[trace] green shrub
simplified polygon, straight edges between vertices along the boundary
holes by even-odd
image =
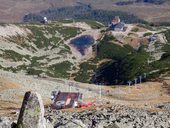
[[[145,33],[143,35],[144,37],[152,35],[152,33],[150,32]]]
[[[131,30],[133,32],[138,32],[139,30],[140,29],[136,27]]]

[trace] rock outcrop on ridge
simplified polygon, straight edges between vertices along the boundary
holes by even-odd
[[[170,113],[167,109],[167,111],[148,111],[143,109],[131,108],[126,106],[120,105],[113,105],[112,107],[108,108],[97,108],[93,110],[85,110],[82,112],[66,112],[58,111],[54,112],[54,111],[47,114],[46,118],[50,120],[53,124],[55,128],[82,128],[169,128],[170,126]],[[166,105],[168,106],[168,102]]]
[[[43,103],[41,97],[41,95],[35,92],[29,92],[31,91],[27,92],[26,91],[25,95],[22,105],[19,116],[17,124],[17,128],[46,128],[44,116],[44,108]]]

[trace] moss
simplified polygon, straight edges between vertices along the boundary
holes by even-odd
[[[90,83],[91,81],[92,76],[94,75],[97,68],[97,65],[92,61],[87,61],[89,62],[85,62],[81,64],[80,63],[80,67],[79,65],[80,69],[77,73],[73,74],[73,76],[74,76],[76,81],[87,83]]]
[[[12,60],[17,62],[18,61],[22,61],[24,57],[25,58],[28,59],[31,57],[28,55],[22,55],[12,50],[4,50],[3,53],[3,55],[0,55],[0,57],[3,57],[5,59],[12,59]]]
[[[129,51],[130,50],[124,47],[122,47],[113,43],[112,40],[113,42],[115,38],[109,35],[106,35],[100,43],[98,44],[97,49],[98,49],[97,52],[97,58],[101,59],[99,60],[107,58],[110,59],[118,59],[118,58],[120,59],[126,56]]]
[[[147,24],[139,24],[136,26],[141,27],[152,31],[153,29],[153,27]]]
[[[90,20],[86,19],[88,20],[75,20],[79,22],[84,22],[88,24],[90,27],[91,25],[91,28],[95,29],[99,29],[105,26],[103,24],[98,22],[94,20]]]
[[[55,77],[68,78],[69,76],[68,70],[69,72],[71,69],[72,63],[69,62],[69,61],[66,61],[59,63],[49,66],[48,69],[49,71],[46,73],[53,77]]]
[[[145,33],[143,35],[144,37],[152,35],[152,33],[150,32]]]
[[[80,64],[80,70],[77,74],[73,74],[76,75],[75,80],[83,82],[90,82],[105,81],[105,84],[111,84],[117,82],[114,80],[116,80],[121,83],[126,83],[126,81],[134,79],[137,76],[149,71],[150,70],[147,64],[147,60],[149,56],[149,55],[144,49],[148,46],[143,46],[138,49],[139,50],[134,50],[131,46],[127,45],[121,46],[113,43],[115,38],[109,35],[107,35],[99,42],[98,46],[97,57],[84,63]],[[99,65],[98,63],[103,60],[106,60],[104,59],[108,59],[111,61],[108,61]]]
[[[16,128],[27,128],[23,125],[25,124],[18,124]]]
[[[131,31],[134,32],[138,32],[139,30],[139,28],[135,27],[134,28],[133,27]]]

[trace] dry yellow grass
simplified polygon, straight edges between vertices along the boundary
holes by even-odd
[[[7,89],[14,89],[22,87],[16,83],[9,80],[10,79],[0,78],[0,92]]]
[[[117,10],[122,11],[122,10],[126,12],[131,13],[136,15],[140,18],[150,22],[169,22],[170,20],[170,4],[157,5],[147,4],[137,4],[133,5],[121,6],[113,6],[112,8],[113,10]]]
[[[165,102],[169,102],[170,100],[170,94],[169,89],[170,91],[170,85],[167,84],[166,87],[163,83],[155,82],[148,82],[140,85],[128,87],[129,86],[124,87],[120,87],[114,88],[116,89],[119,88],[122,92],[126,92],[123,94],[122,94],[115,96],[111,96],[110,95],[109,100],[113,100],[116,104],[117,103],[124,105],[128,105],[129,106],[142,108],[151,109],[151,106],[155,106],[153,105]],[[109,89],[113,91],[114,89],[113,89]],[[155,109],[154,107],[153,109]]]
[[[134,108],[139,108],[154,112],[161,111],[168,111],[166,110],[162,110],[158,108],[153,107],[154,105],[170,101],[170,92],[168,92],[166,91],[170,89],[170,85],[166,85],[166,87],[163,83],[153,82],[149,82],[139,85],[135,86],[131,86],[129,90],[129,87],[127,86],[118,86],[113,88],[108,86],[102,87],[103,90],[110,90],[110,92],[119,89],[123,92],[127,92],[125,94],[121,94],[116,96],[102,96],[102,100],[99,101],[103,101],[106,100],[112,102],[109,104],[105,104],[101,105],[99,103],[97,107],[103,108],[107,107],[111,107],[113,103],[114,104],[125,105]],[[71,112],[75,111],[77,112],[81,112],[86,110],[92,110],[96,108],[94,107],[89,107],[91,108],[87,108],[69,109],[65,109],[61,111]],[[84,100],[88,103],[89,102],[97,101],[100,99],[96,97],[97,98],[89,98]]]
[[[100,65],[104,64],[113,60],[110,59],[104,59],[100,61],[99,60],[98,65]]]
[[[130,107],[140,108],[150,110],[159,111],[159,109],[150,106],[155,106],[153,105],[157,104],[170,101],[170,81],[167,80],[166,83],[152,82],[143,83],[139,85],[135,86],[131,86],[130,88],[127,86],[102,86],[102,91],[104,94],[108,89],[111,95],[106,96],[102,96],[102,100],[99,99],[99,96],[93,97],[88,98],[83,100],[87,103],[95,101],[99,103],[99,107],[101,105],[98,100],[103,101],[110,101],[110,104],[106,104],[106,102],[102,102],[104,103],[102,107],[108,107],[112,105],[113,104],[117,104],[126,105]],[[16,95],[13,101],[1,100],[0,101],[0,115],[11,115],[15,116],[14,112],[21,107],[23,96],[19,95]],[[0,87],[0,93],[5,90],[7,89],[16,88],[21,89],[19,85],[9,80],[4,78],[0,78],[0,82],[2,83]],[[98,92],[98,88],[95,87],[97,86],[93,86],[88,84],[84,84],[78,83],[82,86],[80,87],[86,89],[91,88],[94,93]],[[87,108],[63,110],[64,111],[81,111],[95,109],[93,106],[92,108],[85,109]],[[51,102],[48,97],[43,100],[45,106],[49,106]],[[120,90],[120,91],[124,93],[116,93]]]
[[[14,101],[3,100],[1,97],[0,104],[0,115],[9,116],[7,115],[13,116],[13,111],[15,114],[16,109],[19,109],[21,106],[21,102],[18,102],[18,101],[19,98],[22,102],[23,97],[21,96],[16,96],[15,99],[17,99],[17,101],[13,100]],[[20,89],[21,87],[20,85],[14,82],[9,80],[9,79],[4,78],[0,78],[0,94],[4,91],[8,90],[9,89]]]
[[[0,100],[0,116],[11,117],[15,119],[16,119],[17,114],[16,116],[16,110],[19,110],[21,106],[20,104],[22,103],[18,103],[14,101],[15,102],[8,101]]]
[[[124,38],[124,42],[125,42],[134,48],[135,48],[141,45],[142,44],[147,44],[150,42],[146,39],[148,38],[138,38],[140,37],[133,35],[128,36],[130,37],[126,37]]]

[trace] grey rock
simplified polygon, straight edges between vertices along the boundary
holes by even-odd
[[[88,111],[68,113],[66,112],[58,112],[55,114],[49,114],[49,116],[55,120],[54,126],[57,126],[54,128],[77,128],[82,127],[82,128],[86,127],[91,128],[93,125],[93,128],[162,128],[169,128],[170,126],[170,120],[169,122],[170,117],[170,113],[168,112],[164,112],[160,113],[156,112],[151,112],[141,109],[134,108],[130,108],[126,106],[119,105],[115,105],[111,108],[104,108],[106,109],[99,108],[95,109],[97,110],[92,110]]]
[[[10,118],[4,117],[0,117],[0,128],[11,128],[11,123],[9,119]]]
[[[20,112],[17,124],[17,128],[46,128],[46,123],[44,117],[44,108],[42,100],[40,94],[39,94],[35,92],[29,92],[31,91],[27,92],[26,91],[24,98]]]
[[[58,127],[59,128],[83,128],[81,126],[71,121],[69,121],[69,122],[62,126]]]
[[[50,121],[48,120],[44,121],[46,122],[46,128],[54,128],[54,127]]]
[[[126,128],[128,127],[120,123],[116,122],[115,123],[115,128]]]
[[[88,128],[88,126],[84,124],[81,120],[73,119],[75,120],[71,121],[78,125],[82,127],[83,128]]]
[[[160,104],[154,106],[157,108],[164,109],[164,110],[168,110],[169,112],[170,108],[170,102],[166,102],[168,103],[164,103]]]

